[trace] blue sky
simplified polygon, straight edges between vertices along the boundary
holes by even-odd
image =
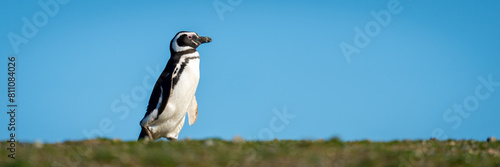
[[[16,127],[18,140],[30,142],[36,140],[51,142],[103,137],[135,141],[140,131],[139,122],[143,117],[152,87],[169,58],[169,42],[178,31],[195,31],[201,35],[212,37],[213,42],[199,47],[201,58],[201,77],[196,95],[199,106],[198,120],[193,126],[185,125],[179,137],[199,139],[214,137],[229,139],[237,135],[250,140],[289,139],[316,139],[337,136],[345,140],[369,139],[374,140],[419,139],[440,138],[485,140],[489,136],[500,136],[500,49],[500,2],[457,1],[450,2],[395,0],[377,1],[224,1],[178,1],[174,2],[154,1],[143,2],[133,1],[114,2],[106,1],[66,1],[40,0],[58,6],[49,6],[52,16],[36,1],[1,1],[0,51],[6,72],[7,57],[17,55],[17,100],[18,107]],[[28,41],[13,47],[9,38],[11,32]],[[3,74],[2,107],[6,109],[7,74]],[[24,18],[36,27],[36,33],[28,31],[23,36]],[[341,50],[341,42],[354,47],[360,52],[347,54]],[[9,117],[4,111],[0,124],[7,125]],[[380,16],[385,26],[370,12],[390,14]],[[7,128],[0,128],[3,139],[9,138]]]

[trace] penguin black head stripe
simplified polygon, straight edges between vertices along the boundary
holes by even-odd
[[[178,33],[177,33],[175,37],[173,38],[171,42],[170,47],[171,52],[180,52],[192,49],[196,49],[201,44],[210,42],[213,40],[209,37],[200,37],[197,33],[193,32],[182,31]]]
[[[198,107],[195,95],[199,80],[200,74],[199,70],[200,56],[196,49],[201,44],[213,41],[210,37],[202,37],[194,32],[181,31],[174,36],[170,43],[171,56],[165,68],[159,77],[153,89],[148,105],[146,114],[140,122],[142,129],[138,140],[148,138],[154,140],[164,137],[170,140],[177,140],[179,134],[184,124],[186,113],[188,116],[190,126],[197,120]]]

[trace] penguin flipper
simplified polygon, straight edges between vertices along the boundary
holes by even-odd
[[[190,125],[194,124],[197,119],[198,109],[197,100],[196,102],[196,97],[194,96],[189,106],[187,113],[188,113],[189,125]]]
[[[172,91],[171,84],[172,86],[172,76],[171,74],[175,66],[173,65],[174,63],[172,59],[168,60],[167,65],[164,70],[159,77],[154,87],[147,107],[147,111],[143,119],[143,120],[149,116],[153,118],[147,119],[147,123],[149,123],[157,119],[159,115],[161,115],[166,106]],[[141,122],[141,126],[146,125],[146,121],[143,125]]]

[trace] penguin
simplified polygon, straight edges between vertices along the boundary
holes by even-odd
[[[138,140],[146,139],[155,140],[164,137],[171,141],[176,141],[185,121],[186,112],[191,126],[197,119],[198,109],[197,101],[195,95],[199,81],[200,73],[199,68],[200,56],[196,48],[204,43],[208,43],[213,40],[209,37],[203,37],[194,32],[181,31],[177,33],[170,43],[170,52],[171,56],[165,68],[159,77],[154,87],[146,110],[146,114],[140,122],[141,130]]]

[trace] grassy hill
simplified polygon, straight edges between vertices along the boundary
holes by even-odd
[[[118,140],[100,139],[68,142],[53,144],[29,143],[17,143],[15,160],[8,158],[8,142],[2,142],[2,148],[0,162],[0,166],[133,166],[265,166],[500,166],[500,142],[485,142],[466,140],[451,140],[445,141],[429,140],[378,142],[365,141],[345,142],[335,138],[328,140],[309,141],[305,140],[246,141],[240,140],[227,141],[216,139],[194,140],[184,140],[176,142],[161,141],[151,142],[122,142]]]

